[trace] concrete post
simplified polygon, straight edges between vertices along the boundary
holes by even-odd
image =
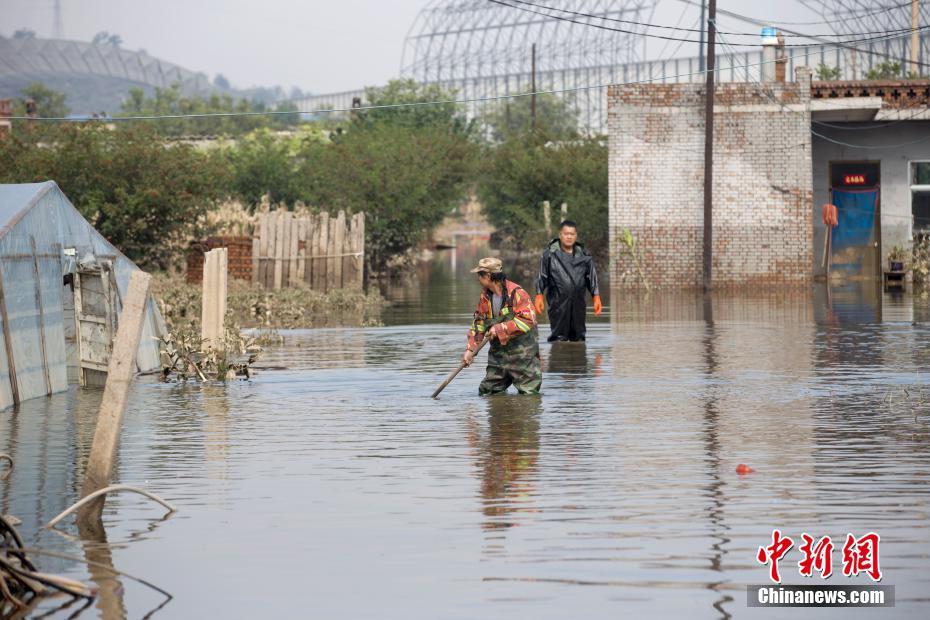
[[[151,280],[151,276],[144,272],[136,271],[131,274],[128,291],[120,318],[119,325],[107,371],[107,377],[81,493],[82,498],[108,486],[111,480],[113,464],[116,454],[122,418],[125,410],[129,390],[135,372],[137,351],[145,318]],[[99,521],[106,496],[101,496],[79,510],[79,520]]]
[[[224,349],[225,333],[225,319],[227,307],[227,271],[228,259],[227,248],[218,248],[205,253],[204,262],[203,293],[202,298],[202,338],[206,347],[218,350]]]
[[[543,201],[543,217],[544,229],[546,233],[547,237],[551,236],[551,209],[549,201]]]

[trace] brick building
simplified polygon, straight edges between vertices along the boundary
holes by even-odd
[[[812,225],[811,74],[808,68],[799,68],[794,82],[718,84],[715,96],[714,169],[714,285],[721,287],[782,284],[805,285],[811,281],[813,257]],[[654,288],[698,288],[702,281],[703,225],[704,85],[694,84],[634,84],[610,87],[608,94],[611,276],[614,283],[632,288],[641,285],[637,269],[621,241],[621,231],[630,230],[640,251],[642,272]]]

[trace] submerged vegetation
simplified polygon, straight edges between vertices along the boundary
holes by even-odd
[[[306,328],[332,326],[378,326],[384,301],[377,293],[367,294],[357,289],[338,289],[325,294],[302,287],[274,290],[236,280],[230,280],[224,342],[221,351],[207,347],[201,337],[201,311],[202,289],[179,278],[159,273],[153,280],[152,294],[158,301],[168,333],[161,341],[163,378],[181,380],[230,380],[239,376],[250,377],[251,365],[259,358],[263,347],[281,340],[279,329]]]
[[[304,287],[271,290],[239,280],[228,280],[227,321],[241,327],[269,331],[273,330],[341,326],[380,326],[381,312],[385,302],[378,292],[367,293],[358,289],[339,289],[324,293]],[[153,294],[159,301],[161,311],[170,330],[191,325],[199,330],[202,292],[199,285],[189,284],[181,278],[160,274],[153,281]]]

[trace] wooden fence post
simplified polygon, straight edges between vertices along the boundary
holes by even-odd
[[[208,347],[218,350],[224,349],[225,341],[225,319],[227,304],[227,279],[228,259],[227,248],[218,248],[205,253],[202,304],[202,338]]]
[[[135,271],[131,275],[127,294],[108,367],[107,377],[81,493],[82,498],[108,486],[112,477],[113,461],[116,454],[122,418],[126,407],[129,389],[135,372],[137,351],[142,332],[148,302],[151,276],[143,271]],[[79,513],[79,520],[99,521],[106,496],[101,496],[83,507]]]
[[[334,246],[332,263],[334,266],[334,288],[344,288],[343,272],[344,254],[346,250],[346,216],[345,211],[340,210],[337,217],[335,225],[336,240]]]
[[[314,288],[321,292],[326,292],[327,282],[328,265],[325,256],[328,252],[329,248],[329,216],[328,212],[323,212],[320,217],[319,228],[320,236],[316,254],[319,258],[316,261],[316,265],[319,269],[317,284]]]
[[[365,213],[357,214],[358,219],[356,233],[356,243],[355,252],[359,254],[355,257],[357,268],[356,278],[359,288],[364,288],[365,266]]]
[[[283,266],[284,249],[285,219],[281,211],[277,211],[275,215],[275,236],[274,269],[273,289],[277,290],[281,288],[283,283]]]

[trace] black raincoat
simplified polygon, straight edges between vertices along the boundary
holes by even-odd
[[[593,295],[599,295],[597,275],[593,259],[579,242],[574,245],[572,255],[561,251],[559,238],[552,240],[542,255],[539,274],[536,284],[537,293],[545,294],[551,328],[550,342],[559,340],[580,341],[585,340],[586,291]]]

